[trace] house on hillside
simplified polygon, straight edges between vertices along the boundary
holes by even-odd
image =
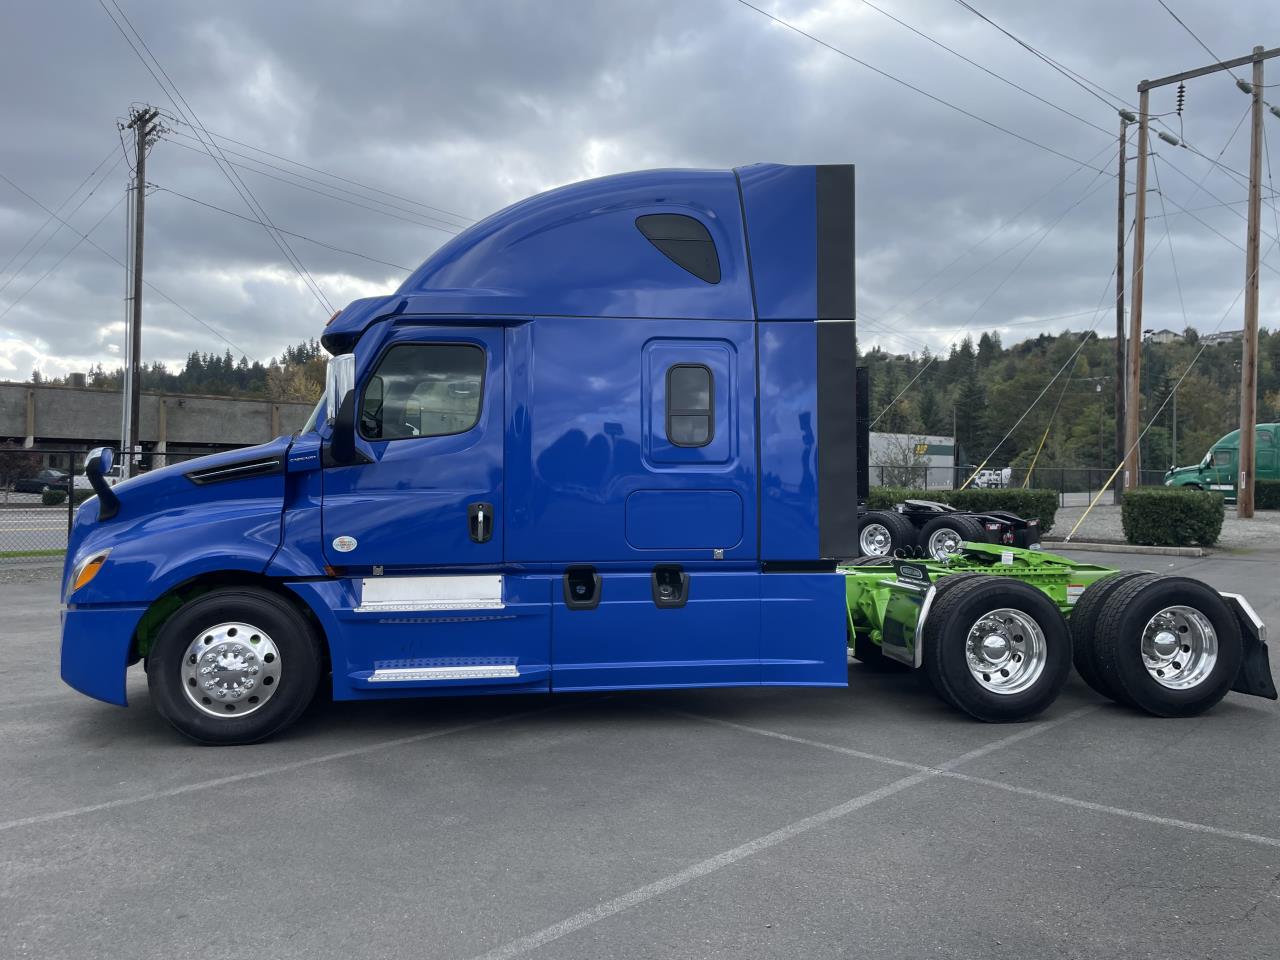
[[[1157,344],[1163,344],[1181,341],[1184,339],[1182,334],[1172,330],[1166,329],[1159,330],[1149,330],[1144,332],[1144,341]]]
[[[1200,339],[1200,343],[1210,345],[1228,343],[1241,340],[1243,335],[1243,330],[1229,330],[1203,335]]]

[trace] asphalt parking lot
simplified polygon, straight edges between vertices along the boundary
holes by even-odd
[[[84,699],[58,681],[56,581],[50,569],[0,575],[4,654],[0,663],[0,954],[13,957],[421,958],[902,957],[1275,958],[1280,940],[1280,705],[1234,694],[1206,716],[1160,721],[1111,705],[1074,678],[1061,698],[1038,722],[1008,726],[980,725],[946,708],[909,675],[879,674],[851,664],[849,690],[752,690],[318,705],[288,734],[255,748],[198,748],[181,739],[151,712],[141,669],[132,671],[128,710]],[[1247,595],[1270,624],[1280,623],[1276,553],[1196,559],[1072,554],[1079,559],[1193,575]]]

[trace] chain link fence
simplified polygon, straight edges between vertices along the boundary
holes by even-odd
[[[940,490],[955,489],[969,481],[968,486],[982,488],[1022,488],[1058,491],[1060,506],[1086,506],[1098,492],[1105,487],[1112,471],[1104,468],[1043,467],[1033,470],[1029,480],[1026,469],[982,470],[975,477],[976,465],[957,467],[937,466],[871,465],[869,481],[872,487],[883,486],[903,487],[920,490]],[[1142,470],[1138,482],[1144,486],[1163,486],[1165,473],[1161,470]]]
[[[57,561],[64,556],[76,506],[94,494],[83,472],[85,450],[29,449],[4,444],[0,449],[0,565],[27,561]],[[145,453],[140,468],[146,470],[203,456],[206,451],[162,454]]]

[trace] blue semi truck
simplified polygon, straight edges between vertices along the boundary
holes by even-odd
[[[108,484],[111,450],[91,452],[85,471],[97,494],[77,509],[63,579],[62,679],[86,695],[124,706],[128,666],[143,662],[154,707],[184,735],[211,744],[254,743],[290,725],[325,684],[338,701],[448,695],[756,685],[846,686],[848,653],[922,668],[946,700],[983,721],[1026,719],[1053,702],[1073,661],[1101,692],[1154,713],[1180,716],[1205,710],[1232,689],[1274,698],[1263,627],[1246,603],[1170,577],[1144,580],[1014,547],[974,544],[942,563],[859,556],[859,487],[866,484],[865,390],[859,390],[855,356],[853,167],[760,164],[727,171],[661,170],[602,178],[537,195],[481,221],[441,248],[389,296],[357,301],[331,318],[321,340],[331,354],[324,398],[299,433]]]

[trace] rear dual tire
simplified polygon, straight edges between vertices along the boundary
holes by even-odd
[[[1196,716],[1220,702],[1235,682],[1244,654],[1243,638],[1234,612],[1217,592],[1204,583],[1188,578],[1148,574],[1129,577],[1113,586],[1101,608],[1092,631],[1089,663],[1096,672],[1090,686],[1114,700],[1163,718]]]
[[[858,533],[859,547],[864,555],[892,558],[916,547],[916,531],[914,525],[899,513],[892,511],[868,511],[859,518]]]
[[[1044,711],[1057,697],[1071,669],[1071,634],[1057,606],[1036,588],[1008,578],[980,575],[957,575],[940,579],[923,633],[923,668],[934,690],[949,704],[985,722],[1008,722],[1026,720]]]

